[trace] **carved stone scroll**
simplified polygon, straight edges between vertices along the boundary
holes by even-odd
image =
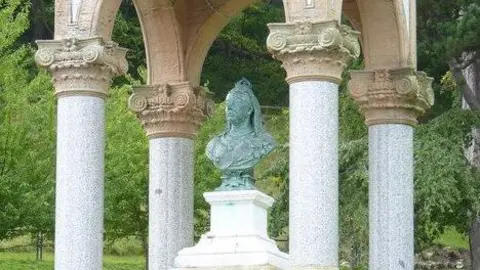
[[[351,71],[351,80],[349,84],[350,93],[358,104],[365,117],[367,125],[384,124],[399,124],[416,125],[418,117],[425,113],[434,103],[434,94],[431,86],[433,79],[429,77],[423,72],[417,72],[412,68],[389,69],[381,69],[369,71]]]
[[[89,95],[98,96],[103,98],[107,96],[107,92],[112,78],[126,73],[128,68],[128,64],[125,57],[127,50],[117,46],[119,45],[111,41],[104,41],[99,37],[85,39],[79,39],[73,38],[61,40],[41,40],[37,42],[39,48],[35,55],[35,60],[38,65],[47,69],[51,72],[53,82],[55,86],[55,93],[57,96],[68,95]]]
[[[207,96],[206,91],[201,87],[193,89],[189,82],[181,82],[179,83],[173,83],[157,85],[135,86],[129,100],[129,107],[136,113],[149,137],[180,137],[193,138],[205,117],[212,114],[214,109],[214,103]]]
[[[344,69],[352,59],[360,56],[360,46],[358,41],[358,37],[360,33],[352,30],[347,26],[343,25],[339,25],[337,21],[312,22],[308,21],[302,21],[293,23],[272,23],[268,25],[270,29],[270,33],[267,39],[267,47],[274,57],[282,62],[284,67],[287,72],[287,82],[292,82],[306,80],[324,80],[336,83],[340,83],[341,79],[341,75]]]

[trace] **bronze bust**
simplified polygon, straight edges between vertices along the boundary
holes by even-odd
[[[272,136],[265,131],[262,121],[261,109],[258,101],[252,91],[251,84],[247,79],[242,78],[228,94],[226,98],[226,128],[224,132],[211,140],[208,144],[206,150],[207,157],[212,160],[215,166],[222,171],[222,185],[215,190],[233,190],[254,189],[253,168],[259,161],[274,149],[275,145],[275,141]]]

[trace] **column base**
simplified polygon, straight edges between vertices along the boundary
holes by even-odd
[[[203,270],[218,269],[289,269],[288,255],[280,251],[273,240],[269,239],[266,232],[267,210],[273,202],[272,198],[256,190],[243,190],[241,191],[227,191],[204,193],[205,198],[211,205],[212,210],[211,221],[211,231],[203,235],[196,246],[181,250],[175,259],[174,270],[195,268]]]

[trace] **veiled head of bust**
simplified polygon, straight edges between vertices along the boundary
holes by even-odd
[[[247,79],[243,78],[238,81],[233,89],[228,92],[226,99],[226,112],[227,126],[224,135],[230,132],[233,126],[238,127],[247,128],[256,133],[264,131],[261,119],[261,109],[257,99],[253,93],[251,84]]]

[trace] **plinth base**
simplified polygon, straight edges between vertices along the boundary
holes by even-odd
[[[280,251],[273,240],[269,239],[267,233],[267,209],[272,205],[274,200],[263,193],[256,190],[243,190],[241,191],[222,191],[205,193],[204,197],[211,206],[211,231],[203,235],[196,246],[181,250],[175,260],[175,269],[189,269],[193,268],[210,269],[288,269],[288,255]]]

